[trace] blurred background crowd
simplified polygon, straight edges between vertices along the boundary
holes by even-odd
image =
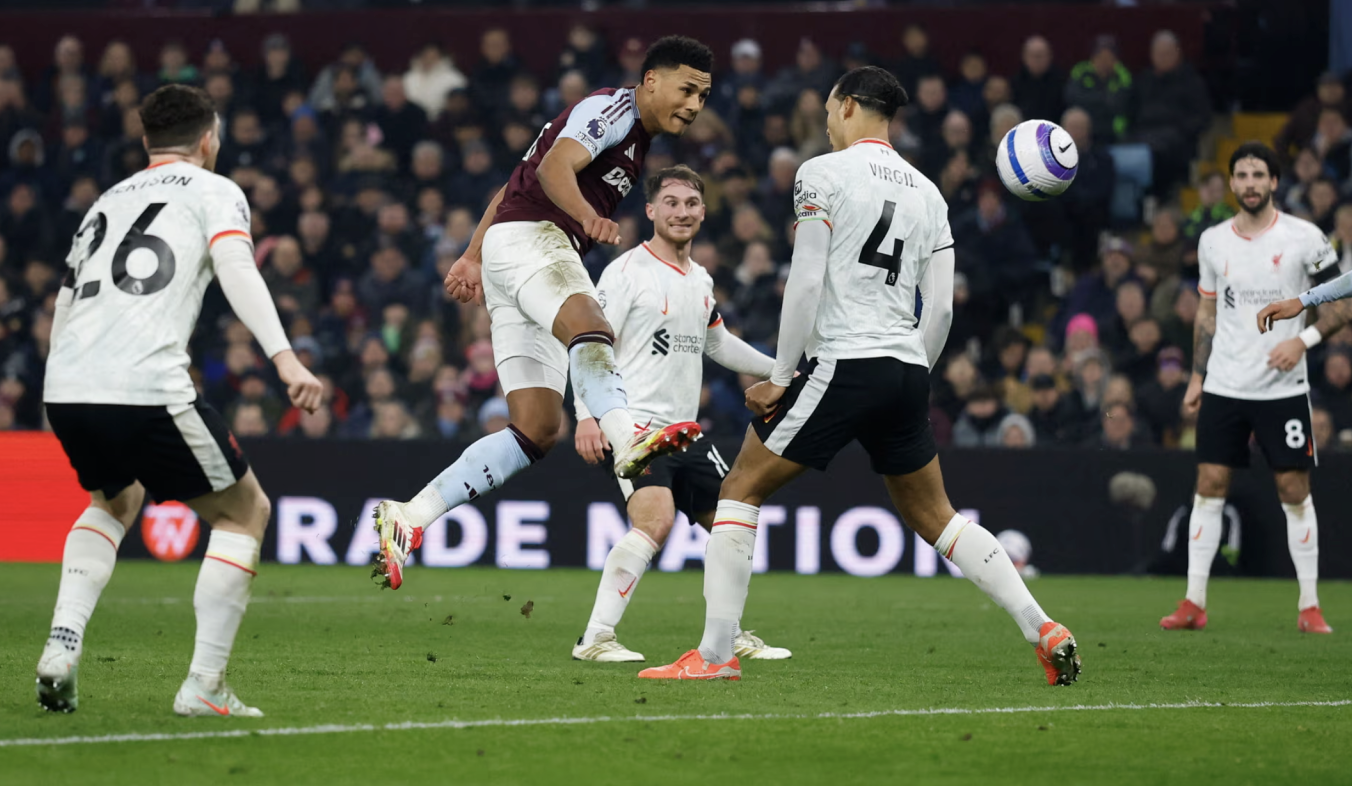
[[[447,51],[439,42],[411,39],[404,68],[381,71],[361,43],[346,44],[331,62],[301,63],[282,34],[263,35],[248,68],[219,40],[198,51],[171,40],[149,54],[116,40],[93,52],[74,35],[59,40],[48,62],[20,62],[0,31],[0,429],[44,429],[41,395],[54,298],[72,236],[100,192],[147,165],[136,106],[156,86],[178,82],[203,86],[219,107],[224,139],[216,170],[239,184],[251,200],[256,257],[300,358],[326,381],[327,404],[312,416],[290,408],[270,366],[214,285],[191,347],[199,390],[241,436],[468,439],[506,426],[485,309],[448,300],[439,282],[464,249],[484,209],[548,120],[597,88],[635,84],[648,40],[608,37],[580,23],[559,33],[555,68],[533,72],[522,65],[504,28],[483,31],[477,51]],[[792,241],[792,187],[801,162],[829,151],[822,102],[844,69],[872,63],[894,70],[913,99],[890,127],[893,146],[940,186],[949,203],[958,259],[954,325],[945,356],[934,369],[932,418],[941,444],[976,446],[1192,447],[1194,427],[1179,412],[1191,365],[1199,233],[1233,214],[1222,170],[1228,113],[1214,113],[1207,84],[1168,29],[1154,35],[1145,68],[1128,70],[1112,37],[1088,38],[1082,51],[1058,51],[1037,35],[1023,42],[1020,68],[999,74],[973,49],[949,72],[931,55],[927,30],[914,24],[899,33],[894,51],[874,52],[857,43],[833,52],[804,37],[790,66],[766,69],[759,41],[747,37],[721,52],[710,104],[684,138],[654,140],[647,168],[687,163],[707,178],[707,216],[691,255],[713,275],[719,307],[733,331],[773,354]],[[1352,138],[1347,87],[1339,74],[1325,74],[1292,106],[1268,137],[1288,164],[1277,199],[1280,209],[1308,218],[1331,236],[1346,272],[1352,265]],[[1059,200],[1037,204],[1018,202],[995,180],[994,145],[1014,124],[1033,117],[1061,122],[1079,146],[1081,165],[1074,184]],[[1343,331],[1311,355],[1319,448],[1336,449],[1343,430],[1352,436],[1352,331]],[[699,418],[714,436],[736,436],[747,424],[741,378],[708,365]],[[623,245],[593,250],[585,261],[592,275],[650,234],[637,188],[620,208]]]

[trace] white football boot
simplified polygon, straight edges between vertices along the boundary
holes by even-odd
[[[79,662],[78,657],[61,643],[48,640],[37,667],[37,700],[44,709],[53,712],[72,713],[78,708],[78,691],[77,687]]]
[[[734,640],[734,654],[739,659],[762,660],[777,660],[788,659],[792,657],[792,652],[785,648],[769,646],[752,631],[742,630]]]
[[[576,660],[603,662],[644,662],[646,658],[641,654],[630,650],[618,642],[613,632],[600,632],[595,636],[592,645],[583,645],[583,639],[579,638],[577,645],[572,649],[572,657]]]
[[[382,588],[399,589],[402,584],[402,569],[411,551],[421,545],[423,529],[408,524],[409,518],[402,503],[388,500],[379,503],[374,510],[375,530],[379,533],[380,549],[372,576]]]
[[[245,705],[223,681],[218,689],[212,690],[195,675],[190,674],[180,688],[174,700],[173,709],[176,714],[187,717],[244,717],[255,718],[265,716],[261,710]]]

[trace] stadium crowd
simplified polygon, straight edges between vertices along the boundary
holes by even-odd
[[[439,282],[466,246],[483,209],[550,118],[598,87],[636,83],[645,41],[610,41],[580,24],[565,33],[553,73],[531,73],[519,64],[505,30],[484,31],[478,52],[448,52],[433,42],[409,52],[407,70],[382,73],[358,43],[316,70],[299,63],[280,34],[262,40],[261,66],[246,70],[219,41],[196,53],[173,41],[163,44],[155,73],[137,71],[138,54],[117,40],[95,54],[72,36],[57,43],[51,64],[22,63],[0,42],[0,429],[43,429],[42,384],[54,299],[72,237],[100,192],[145,166],[137,104],[160,84],[202,85],[219,107],[224,141],[216,168],[250,196],[256,256],[300,358],[326,382],[327,404],[312,416],[291,408],[263,356],[216,288],[210,290],[192,347],[194,379],[239,436],[468,439],[506,427],[507,405],[498,388],[486,310],[449,300]],[[992,74],[980,52],[970,52],[950,74],[930,55],[924,29],[907,28],[895,53],[874,53],[857,44],[830,54],[804,38],[792,65],[772,74],[763,68],[759,43],[744,38],[727,51],[707,109],[683,139],[655,139],[646,167],[687,163],[706,176],[708,214],[691,255],[713,275],[720,309],[733,329],[766,351],[773,351],[792,237],[792,192],[798,165],[829,150],[822,101],[842,70],[871,62],[894,69],[913,99],[892,125],[892,144],[939,185],[949,202],[958,258],[954,327],[945,357],[935,369],[932,415],[941,444],[976,446],[1080,445],[1106,449],[1192,446],[1192,426],[1179,412],[1191,365],[1199,233],[1231,215],[1219,172],[1190,183],[1199,140],[1212,123],[1206,86],[1168,31],[1155,35],[1148,67],[1134,74],[1120,61],[1112,38],[1098,38],[1086,52],[1054,52],[1042,37],[1026,40],[1018,73]],[[1289,165],[1277,197],[1280,209],[1308,217],[1331,235],[1345,270],[1352,269],[1352,204],[1339,205],[1352,186],[1352,131],[1344,83],[1330,74],[1294,110],[1276,144]],[[1057,200],[1033,205],[1013,199],[995,179],[994,147],[1008,129],[1027,118],[1057,119],[1076,140],[1082,161],[1073,187]],[[1316,443],[1335,449],[1340,431],[1352,436],[1352,331],[1343,331],[1313,353]],[[1124,222],[1111,211],[1117,177],[1108,147],[1123,142],[1145,144],[1151,151],[1153,182],[1141,219]],[[699,418],[714,436],[738,435],[747,423],[742,381],[710,363]],[[596,249],[584,260],[593,274],[650,233],[638,188],[621,207],[622,246]],[[1197,187],[1200,205],[1187,216],[1172,208],[1181,186]]]

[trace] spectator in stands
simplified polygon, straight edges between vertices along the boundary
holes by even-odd
[[[425,302],[424,283],[419,273],[409,269],[408,258],[397,246],[383,247],[372,255],[370,270],[363,276],[357,287],[358,296],[363,307],[370,313],[379,313],[390,303],[420,304]]]
[[[1021,331],[1006,325],[997,329],[993,339],[994,356],[988,365],[985,375],[991,382],[1007,408],[1017,413],[1026,413],[1031,408],[1031,391],[1022,378],[1031,342]]]
[[[373,110],[371,119],[380,130],[383,138],[381,145],[394,153],[401,171],[408,171],[413,147],[428,135],[428,117],[421,105],[411,101],[406,93],[407,75],[403,78],[391,75],[384,80],[382,88],[382,103]]]
[[[1155,379],[1141,386],[1138,398],[1141,416],[1152,433],[1154,442],[1172,448],[1178,446],[1182,427],[1182,404],[1189,374],[1184,369],[1184,353],[1178,347],[1167,347],[1159,351]]]
[[[1116,182],[1116,174],[1113,160],[1105,148],[1096,144],[1093,132],[1093,122],[1089,113],[1078,107],[1071,107],[1061,118],[1061,123],[1076,144],[1080,158],[1074,188],[1069,190],[1056,201],[1065,212],[1067,243],[1072,270],[1079,271],[1088,270],[1097,254],[1100,235],[1109,225],[1110,207]]]
[[[233,415],[229,420],[233,434],[240,437],[252,437],[267,436],[269,427],[261,407],[256,404],[242,404],[235,409]]]
[[[97,77],[91,87],[92,102],[99,107],[108,107],[114,103],[114,93],[118,85],[124,82],[131,82],[141,94],[148,94],[154,87],[153,81],[137,70],[134,53],[130,46],[122,40],[114,39],[105,46],[97,71]]]
[[[0,44],[0,79],[21,79],[22,77],[18,67],[17,57],[12,46],[8,44]]]
[[[1184,258],[1187,246],[1180,232],[1178,215],[1173,209],[1163,209],[1156,212],[1151,225],[1151,232],[1136,257],[1135,273],[1150,289],[1163,285],[1172,291],[1183,277],[1196,278],[1197,272],[1196,264],[1186,269]]]
[[[80,76],[68,75],[60,78],[58,82],[56,100],[49,115],[46,130],[47,138],[57,138],[65,124],[82,123],[87,126],[98,125],[98,111],[88,95],[88,81]]]
[[[1346,441],[1340,439],[1340,435],[1336,429],[1331,415],[1328,410],[1322,407],[1316,406],[1311,409],[1311,429],[1314,443],[1321,453],[1334,452],[1343,452],[1346,448]]]
[[[1063,308],[1065,314],[1087,313],[1096,321],[1110,319],[1116,310],[1116,289],[1124,281],[1132,277],[1132,247],[1122,238],[1110,238],[1103,246],[1099,271],[1083,275],[1072,290]]]
[[[1324,175],[1324,164],[1318,153],[1312,148],[1304,148],[1297,154],[1292,169],[1292,176],[1279,181],[1278,191],[1274,196],[1274,200],[1282,210],[1292,213],[1298,213],[1304,210],[1307,203],[1307,194],[1309,187],[1315,180]]]
[[[893,70],[909,96],[916,97],[920,80],[926,77],[939,77],[942,84],[942,70],[937,61],[930,55],[928,34],[926,29],[918,23],[910,23],[903,31],[902,42],[905,53]]]
[[[1331,413],[1336,430],[1352,429],[1352,356],[1345,348],[1337,347],[1328,352],[1325,358],[1322,371],[1322,378],[1315,387],[1315,398],[1319,404]]]
[[[826,133],[826,113],[824,107],[824,94],[810,88],[805,88],[798,96],[790,124],[790,132],[799,155],[805,160],[831,151],[831,145]]]
[[[10,166],[9,151],[14,136],[22,130],[40,128],[44,118],[29,106],[20,81],[16,78],[0,78],[0,170]]]
[[[162,46],[159,57],[160,68],[157,73],[159,85],[178,84],[197,85],[201,79],[201,74],[197,67],[192,64],[186,49],[182,42],[175,40],[170,40]]]
[[[302,64],[292,56],[289,42],[285,36],[279,33],[273,33],[264,39],[262,47],[262,61],[254,75],[251,92],[256,110],[268,125],[280,124],[287,119],[283,109],[283,101],[288,93],[299,92],[303,95],[307,90],[309,84]]]
[[[1339,182],[1346,182],[1352,175],[1352,130],[1349,126],[1347,116],[1341,109],[1326,107],[1320,111],[1315,135],[1310,145],[1322,163],[1324,172]]]
[[[423,45],[411,60],[409,70],[402,75],[401,82],[408,102],[422,109],[426,117],[434,120],[444,107],[447,91],[464,88],[470,84],[464,74],[456,68],[450,56],[438,43],[430,41]]]
[[[1099,36],[1095,40],[1089,59],[1078,64],[1072,69],[1065,91],[1065,103],[1071,107],[1080,107],[1090,115],[1094,142],[1101,144],[1112,144],[1126,137],[1131,107],[1133,83],[1131,74],[1118,58],[1116,39],[1111,36]]]
[[[218,158],[217,171],[227,176],[239,167],[265,168],[270,165],[269,152],[270,146],[263,123],[254,109],[242,109],[228,124],[228,137],[223,142]]]
[[[634,37],[630,37],[623,42],[617,56],[619,68],[617,73],[611,81],[616,86],[633,86],[642,82],[642,64],[646,55],[646,47],[641,39]]]
[[[713,90],[709,105],[725,117],[731,117],[733,110],[740,102],[739,95],[746,86],[752,88],[758,96],[763,94],[766,87],[767,81],[762,69],[763,65],[761,47],[755,39],[743,38],[734,43],[731,49],[731,70],[714,81]]]
[[[994,302],[1005,304],[1026,300],[1032,288],[1040,281],[1045,281],[1045,275],[1038,269],[1035,249],[1026,229],[1017,214],[1007,209],[1005,189],[993,178],[982,182],[978,190],[976,211],[954,222],[954,233],[970,240],[959,251],[959,267],[970,276],[979,275],[996,288]]]
[[[466,207],[477,213],[482,211],[495,192],[507,181],[507,175],[495,169],[491,152],[484,142],[473,142],[463,147],[463,170],[451,179],[449,189],[449,202],[454,205]]]
[[[318,281],[313,272],[304,267],[300,243],[291,235],[284,235],[277,239],[268,258],[268,263],[262,272],[279,311],[284,317],[294,317],[316,313],[320,304],[320,291]]]
[[[383,85],[381,76],[362,44],[352,42],[345,45],[340,53],[338,60],[321,70],[309,92],[307,102],[317,113],[334,113],[350,107],[379,104]],[[342,76],[351,80],[349,84],[342,84]]]
[[[92,80],[93,75],[84,61],[84,49],[80,39],[72,35],[67,35],[59,39],[54,49],[52,65],[45,69],[33,92],[33,106],[39,112],[46,114],[56,102],[59,84],[62,77],[76,77],[87,83]]]
[[[0,234],[6,238],[9,256],[21,264],[34,259],[48,260],[53,242],[51,221],[39,201],[38,195],[31,185],[20,182],[9,191],[4,210],[0,210]]]
[[[1132,352],[1132,343],[1130,337],[1132,327],[1146,316],[1146,302],[1145,289],[1139,281],[1128,279],[1121,282],[1116,289],[1114,313],[1105,319],[1100,319],[1098,333],[1101,347],[1113,357],[1123,359],[1127,358]]]
[[[1032,408],[1027,416],[1033,425],[1038,442],[1044,445],[1069,445],[1078,441],[1078,433],[1082,417],[1076,408],[1074,398],[1065,396],[1060,391],[1054,377],[1049,374],[1040,374],[1029,379],[1032,393]]]
[[[1035,428],[1028,418],[1018,413],[1010,413],[1003,418],[997,428],[997,443],[999,447],[1020,449],[1033,447],[1036,443]]]
[[[59,198],[64,192],[58,179],[46,164],[46,150],[41,134],[32,129],[23,129],[11,138],[8,153],[10,164],[8,169],[0,174],[0,199],[10,193],[16,185],[23,184],[32,189],[39,202],[52,202]]]
[[[1284,164],[1289,166],[1298,152],[1311,144],[1315,136],[1321,112],[1327,108],[1335,109],[1345,116],[1352,111],[1352,105],[1348,102],[1345,88],[1338,75],[1332,72],[1325,72],[1318,78],[1315,95],[1305,97],[1291,112],[1286,123],[1273,140],[1274,148],[1282,158]]]
[[[940,128],[940,143],[932,147],[923,154],[921,171],[932,180],[938,180],[946,164],[957,153],[964,153],[970,161],[976,159],[973,124],[967,115],[954,108],[945,117]]]
[[[599,85],[607,83],[612,75],[612,67],[609,49],[603,37],[590,26],[582,23],[576,23],[569,30],[566,42],[557,60],[556,73],[561,74],[571,71],[578,71],[590,85]]]
[[[584,73],[578,70],[566,71],[559,77],[556,87],[546,91],[543,100],[544,111],[551,116],[556,116],[568,107],[576,104],[592,92],[592,87]]]
[[[1149,442],[1147,437],[1138,430],[1133,409],[1129,404],[1118,402],[1108,406],[1099,419],[1099,430],[1091,439],[1090,445],[1115,450],[1129,450],[1147,446]]]
[[[1211,227],[1224,221],[1234,215],[1234,209],[1224,201],[1226,190],[1225,177],[1220,171],[1212,171],[1201,178],[1198,185],[1198,205],[1188,216],[1185,221],[1182,234],[1194,255],[1192,261],[1195,266],[1195,248],[1202,232]]]
[[[1331,233],[1334,227],[1334,211],[1337,206],[1339,197],[1337,184],[1329,177],[1320,177],[1313,182],[1308,189],[1306,197],[1307,205],[1303,216],[1326,234]]]
[[[286,407],[284,403],[269,387],[260,370],[253,368],[248,368],[239,376],[238,396],[224,413],[228,421],[237,418],[240,408],[256,407],[264,420],[264,434],[271,430],[281,417]]]
[[[1138,74],[1133,85],[1133,108],[1131,118],[1131,137],[1151,147],[1154,173],[1152,189],[1159,194],[1168,194],[1172,188],[1186,179],[1189,163],[1194,158],[1201,133],[1211,123],[1210,99],[1204,82],[1191,65],[1183,60],[1181,46],[1176,36],[1171,31],[1160,31],[1153,37],[1151,47],[1151,67]]]
[[[942,125],[949,112],[946,90],[942,77],[935,75],[920,76],[915,95],[916,99],[909,111],[908,125],[920,139],[923,159],[939,155],[943,148]]]
[[[818,46],[811,39],[804,37],[799,42],[794,64],[781,70],[766,88],[766,99],[770,106],[778,111],[788,111],[798,102],[801,94],[806,90],[815,90],[820,97],[828,96],[838,74],[837,66],[823,56]]]
[[[957,420],[973,393],[981,382],[976,365],[967,354],[959,354],[949,358],[941,378],[936,384],[933,395],[934,403],[948,418],[951,422]]]
[[[960,61],[958,78],[950,84],[947,92],[950,106],[960,111],[968,118],[976,136],[984,137],[989,127],[989,113],[986,106],[984,95],[988,77],[988,68],[984,56],[975,49],[966,53]]]
[[[472,71],[469,88],[474,107],[488,115],[495,115],[506,106],[511,81],[522,69],[513,51],[509,35],[503,28],[492,28],[482,33],[480,47],[480,61]]]
[[[1329,238],[1331,244],[1334,248],[1338,255],[1337,269],[1340,274],[1352,270],[1352,204],[1342,204],[1335,210],[1334,229]]]
[[[953,425],[953,446],[958,447],[997,447],[1001,445],[1000,424],[1008,413],[1002,404],[994,388],[982,384],[972,392],[961,414]]]
[[[764,217],[771,228],[782,228],[793,223],[794,213],[794,187],[797,170],[802,160],[796,152],[788,148],[779,148],[771,154],[769,162],[769,172],[759,185],[756,202]]]
[[[1022,50],[1022,65],[1020,71],[1012,81],[1013,101],[1026,118],[1053,118],[1062,116],[1065,106],[1066,77],[1054,64],[1052,48],[1047,40],[1038,34],[1025,40]],[[1083,146],[1081,158],[1083,162]]]

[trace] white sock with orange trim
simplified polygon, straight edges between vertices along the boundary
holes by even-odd
[[[189,671],[209,688],[217,690],[222,682],[235,637],[250,598],[252,581],[256,574],[260,545],[258,540],[246,534],[212,529],[194,596],[194,605],[197,621],[196,643]]]
[[[935,543],[935,548],[960,568],[965,575],[1013,618],[1029,643],[1038,645],[1040,626],[1050,619],[1036,602],[998,540],[986,529],[960,515],[954,515]]]
[[[1207,590],[1210,572],[1222,538],[1223,520],[1225,499],[1195,495],[1189,521],[1188,542],[1188,561],[1186,599],[1203,609],[1207,608]]]
[[[728,500],[719,500],[710,539],[706,548],[704,593],[706,600],[706,626],[699,650],[705,661],[711,664],[722,664],[732,660],[734,652],[733,641],[738,631],[748,594],[759,513],[759,507]]]
[[[77,519],[67,537],[63,553],[62,574],[49,639],[63,645],[77,657],[81,656],[83,635],[101,594],[110,579],[116,562],[117,550],[125,534],[125,528],[117,519],[104,510],[90,506]]]
[[[1318,576],[1318,524],[1311,496],[1307,496],[1301,503],[1294,505],[1283,504],[1287,524],[1288,544],[1297,575],[1299,588],[1298,610],[1319,606],[1319,602],[1316,588]]]
[[[651,537],[639,530],[631,528],[615,545],[607,556],[593,609],[581,643],[586,646],[594,643],[595,637],[600,632],[614,632],[635,592],[637,585],[657,551],[658,545]]]

